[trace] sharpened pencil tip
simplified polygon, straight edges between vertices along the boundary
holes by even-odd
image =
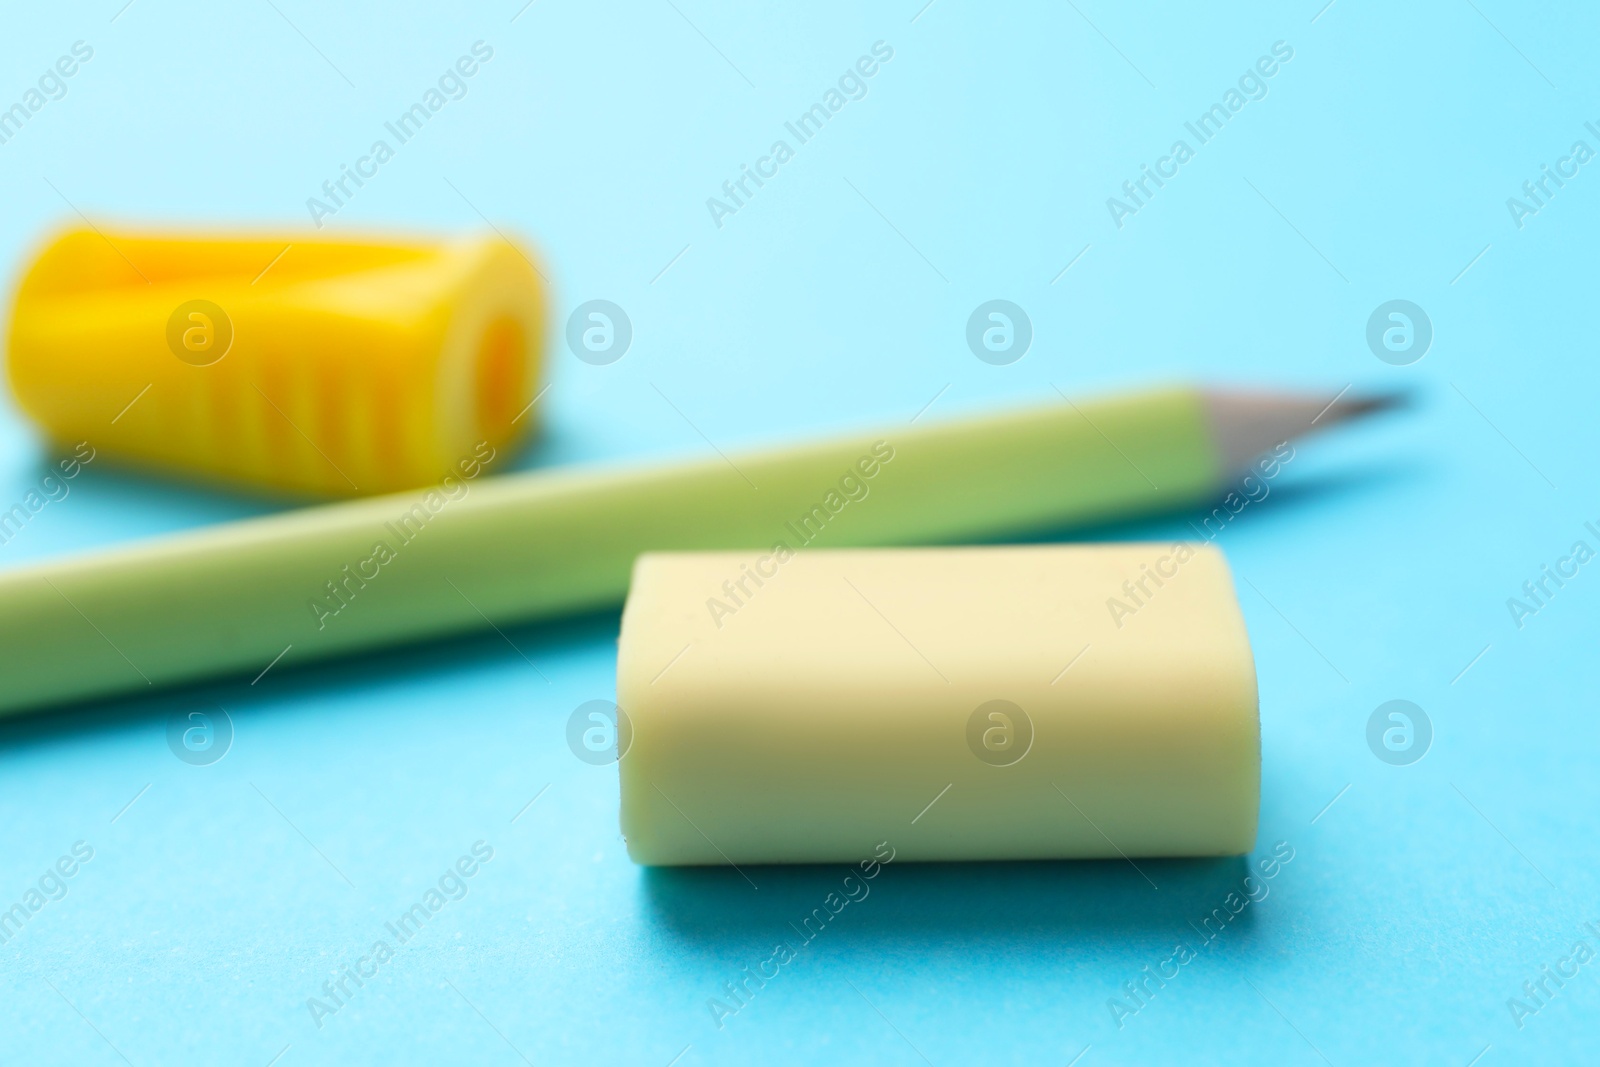
[[[1290,439],[1373,414],[1410,407],[1416,399],[1410,390],[1397,390],[1353,395],[1353,385],[1324,397],[1295,393],[1209,389],[1202,392],[1220,459],[1227,472],[1245,466],[1259,455]]]
[[[1348,396],[1333,403],[1328,411],[1316,425],[1320,426],[1330,420],[1336,422],[1384,411],[1408,409],[1415,404],[1415,393],[1409,389],[1353,396]]]

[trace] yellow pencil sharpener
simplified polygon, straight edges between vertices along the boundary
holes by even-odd
[[[49,244],[22,276],[12,309],[8,361],[10,383],[23,410],[59,443],[88,442],[101,453],[143,466],[301,492],[346,495],[391,491],[430,484],[487,446],[508,447],[533,426],[545,324],[541,275],[523,249],[498,236],[428,242],[295,236],[182,236],[89,231],[68,231]]]

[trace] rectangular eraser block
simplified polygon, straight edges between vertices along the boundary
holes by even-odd
[[[622,620],[618,666],[621,823],[631,858],[646,865],[859,861],[887,840],[902,860],[969,860],[1229,855],[1249,852],[1256,836],[1260,775],[1258,700],[1252,652],[1227,565],[1216,548],[1185,543],[650,554],[639,558]]]

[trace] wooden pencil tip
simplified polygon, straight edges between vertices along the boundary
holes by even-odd
[[[1388,392],[1351,397],[1346,395],[1329,404],[1320,418],[1312,421],[1317,428],[1373,413],[1410,408],[1414,402],[1414,394],[1409,390],[1396,390]]]
[[[1202,393],[1218,450],[1228,473],[1243,467],[1263,453],[1288,440],[1372,414],[1409,407],[1415,398],[1408,390],[1352,395],[1350,385],[1330,398],[1264,391],[1206,390]]]

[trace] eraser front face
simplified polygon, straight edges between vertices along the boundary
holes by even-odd
[[[657,554],[639,558],[623,617],[618,664],[618,703],[631,724],[631,741],[620,761],[623,831],[632,859],[646,865],[857,861],[888,841],[898,859],[949,860],[1227,855],[1248,852],[1256,834],[1260,775],[1257,687],[1251,649],[1226,563],[1215,547],[1180,544],[1089,545]]]

